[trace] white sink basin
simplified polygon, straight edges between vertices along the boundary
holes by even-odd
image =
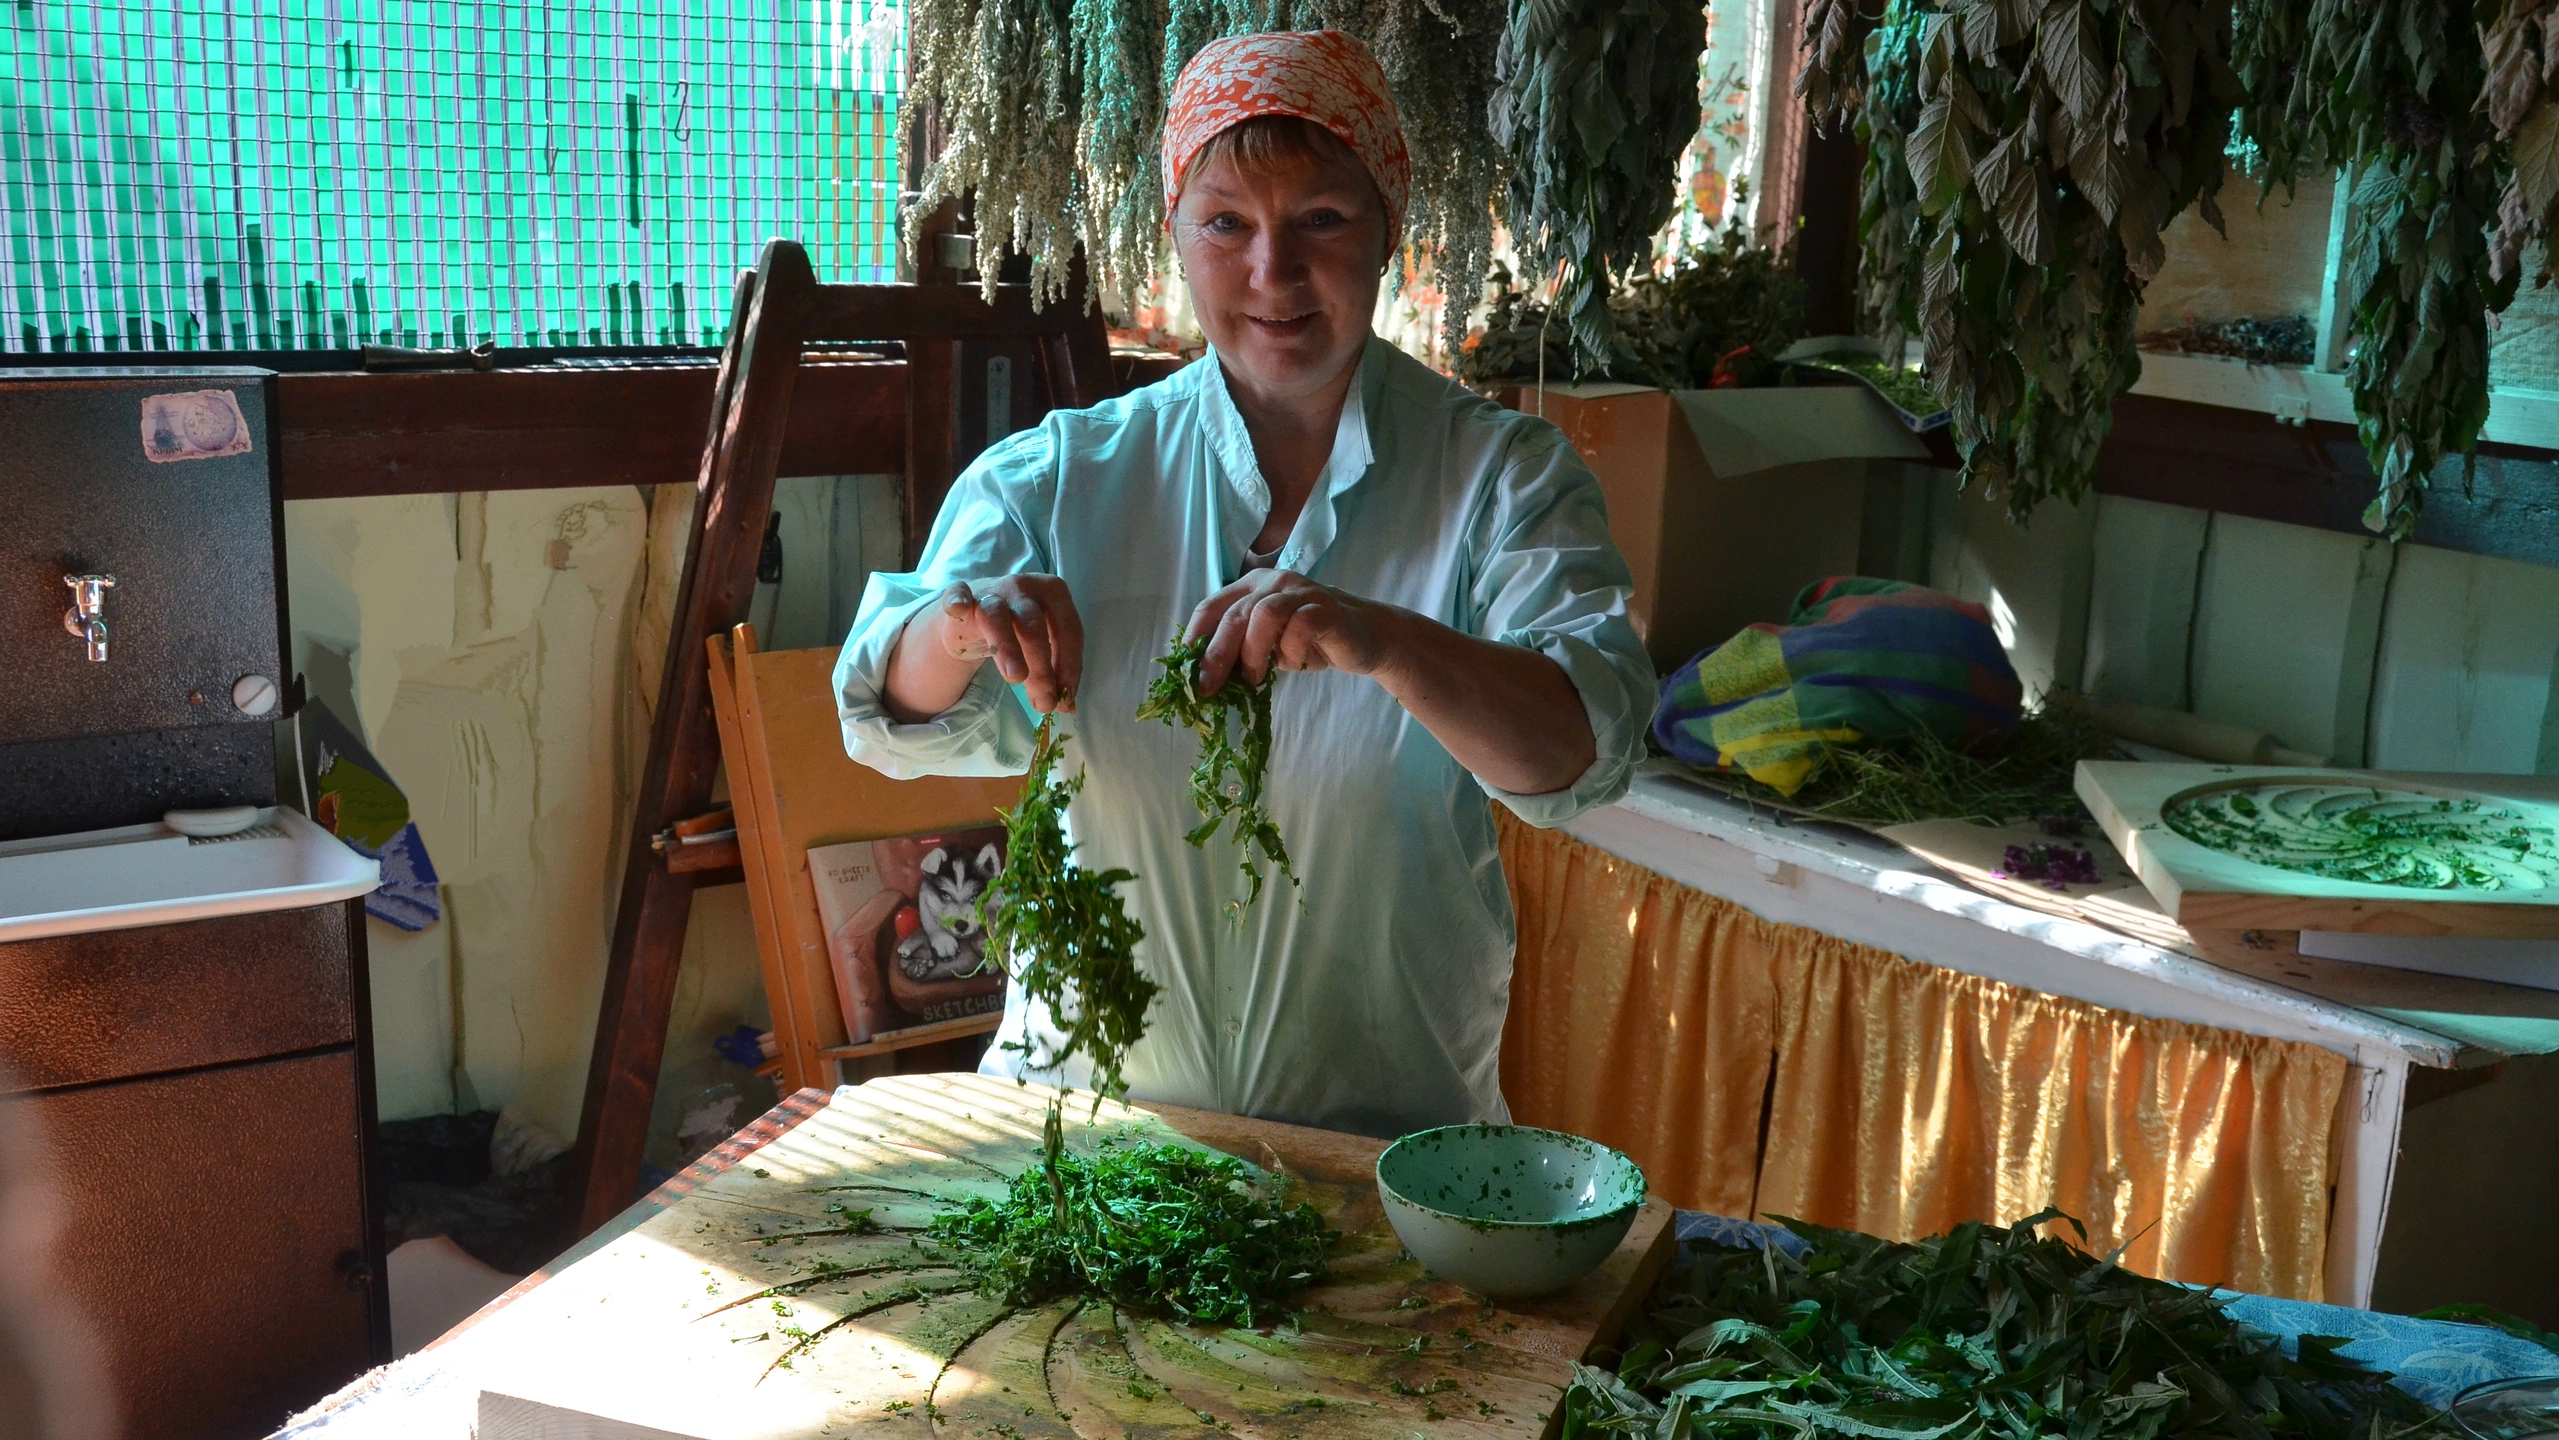
[[[293,809],[277,807],[260,811],[257,824],[239,834],[215,839],[189,839],[159,822],[60,836],[0,843],[0,942],[309,906],[368,894],[380,885],[379,862],[361,855]]]

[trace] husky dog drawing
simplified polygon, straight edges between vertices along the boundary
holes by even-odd
[[[936,847],[922,858],[920,886],[915,901],[922,924],[898,943],[898,966],[911,980],[954,979],[977,971],[984,957],[985,937],[980,903],[1003,864],[999,846],[988,842],[972,854],[955,846]]]

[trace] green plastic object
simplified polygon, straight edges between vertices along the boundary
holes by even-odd
[[[0,6],[0,213],[7,215],[8,275],[0,283],[0,352],[350,349],[369,343],[441,348],[481,343],[558,348],[721,344],[736,275],[775,234],[801,240],[823,281],[887,281],[895,270],[904,9],[894,0],[597,0],[538,7],[479,0],[257,0],[165,5],[80,2]]]
[[[1623,1153],[1583,1137],[1534,1127],[1473,1124],[1417,1132],[1390,1144],[1377,1161],[1376,1178],[1387,1217],[1407,1250],[1440,1276],[1486,1296],[1531,1296],[1562,1289],[1590,1273],[1618,1247],[1647,1197],[1646,1180],[1639,1166]]]

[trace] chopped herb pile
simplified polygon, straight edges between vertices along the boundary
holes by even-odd
[[[2004,848],[2002,870],[1996,873],[1999,877],[2031,881],[2058,892],[2073,884],[2095,884],[2100,878],[2093,853],[2085,848],[2039,842],[2023,846],[2011,845]]]
[[[1892,743],[1829,746],[1814,774],[1790,799],[1738,772],[1702,772],[1746,798],[1776,801],[1824,818],[1877,827],[1939,819],[1955,819],[1996,826],[2045,817],[2076,817],[2084,813],[2075,791],[2075,770],[2079,760],[2121,758],[2082,702],[2060,695],[2027,712],[2013,731],[1962,750],[1924,730]]]
[[[2233,1321],[2209,1292],[2134,1275],[2035,1228],[2059,1214],[2049,1210],[2006,1230],[1967,1222],[1944,1236],[1906,1244],[1789,1221],[1810,1251],[1704,1249],[1692,1267],[1665,1278],[1647,1316],[1633,1324],[1614,1372],[1581,1366],[1565,1399],[1561,1437],[1873,1437],[1877,1440],[2212,1437],[2378,1440],[2455,1434],[2448,1420],[2336,1351],[2345,1341],[2306,1335],[2287,1359],[2276,1338]]]
[[[1014,1045],[1036,1069],[1054,1069],[1080,1052],[1091,1061],[1097,1097],[1124,1093],[1123,1059],[1143,1032],[1145,1012],[1161,988],[1138,968],[1133,950],[1145,933],[1116,891],[1120,883],[1138,878],[1125,868],[1090,872],[1074,863],[1062,820],[1084,777],[1061,781],[1056,774],[1063,743],[1050,716],[1042,719],[1022,800],[1002,815],[1007,833],[1006,864],[990,889],[985,917],[993,955],[1032,1000],[1045,1006],[1067,1033],[1052,1052],[1032,1053],[1039,1040],[1028,1037]]]
[[[1012,1305],[1033,1305],[1061,1295],[1093,1294],[1129,1308],[1193,1322],[1252,1326],[1284,1314],[1288,1299],[1323,1275],[1336,1236],[1312,1205],[1285,1206],[1276,1177],[1261,1181],[1241,1161],[1180,1146],[1106,1140],[1095,1159],[1057,1152],[1051,1164],[1015,1176],[1003,1200],[976,1199],[931,1221],[930,1241],[985,1294]]]
[[[1192,798],[1204,821],[1185,835],[1191,846],[1202,846],[1225,823],[1240,852],[1239,866],[1249,883],[1248,895],[1228,908],[1235,917],[1260,898],[1266,880],[1255,853],[1295,886],[1298,882],[1279,831],[1264,806],[1272,738],[1271,694],[1276,671],[1255,686],[1233,673],[1213,695],[1196,694],[1193,678],[1208,639],[1186,641],[1176,634],[1136,716],[1190,729],[1200,738],[1200,757],[1191,774]]]
[[[2483,807],[2478,801],[2334,784],[2270,783],[2216,790],[2180,798],[2161,817],[2172,831],[2202,846],[2260,864],[2340,881],[2436,890],[2535,890],[2559,878],[2559,834],[2510,810]]]

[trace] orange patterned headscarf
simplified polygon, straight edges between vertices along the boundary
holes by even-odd
[[[1161,152],[1167,210],[1179,200],[1190,162],[1213,137],[1241,122],[1262,115],[1291,115],[1319,124],[1343,141],[1364,162],[1387,208],[1389,241],[1400,235],[1409,194],[1411,166],[1391,92],[1380,64],[1360,40],[1337,30],[1274,32],[1224,38],[1204,46],[1182,70],[1168,108]]]

